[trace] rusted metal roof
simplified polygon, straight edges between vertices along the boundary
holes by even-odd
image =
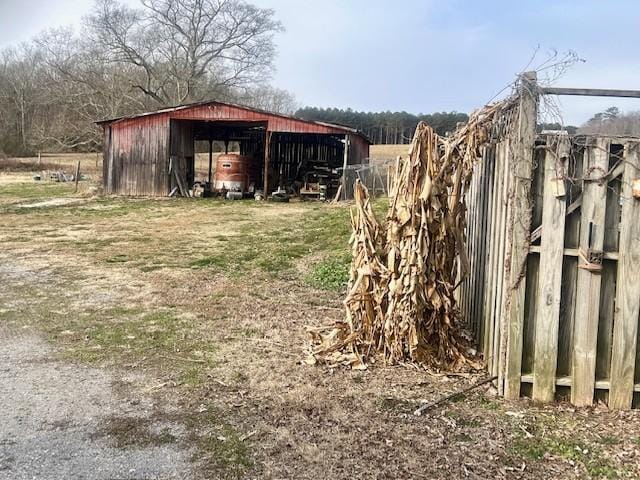
[[[120,123],[126,121],[133,121],[147,117],[161,115],[174,119],[212,121],[229,120],[260,122],[266,122],[270,131],[330,134],[341,134],[350,133],[359,135],[370,144],[372,143],[362,132],[351,127],[323,122],[304,120],[293,116],[276,113],[241,105],[216,101],[204,101],[194,103],[165,108],[154,111],[102,120],[95,123],[100,125]]]

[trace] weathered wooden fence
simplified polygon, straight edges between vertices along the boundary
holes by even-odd
[[[640,199],[634,197],[634,184],[640,188],[640,138],[570,136],[560,133],[535,135],[536,89],[522,91],[520,119],[514,132],[484,149],[483,160],[476,165],[468,193],[467,251],[471,272],[460,287],[460,307],[483,352],[489,372],[498,376],[498,390],[510,399],[525,394],[542,403],[563,398],[581,406],[604,400],[612,408],[628,408],[640,405],[640,353],[637,348],[640,301]]]

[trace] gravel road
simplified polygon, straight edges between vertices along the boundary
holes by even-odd
[[[142,397],[131,399],[115,391],[114,387],[121,379],[109,371],[70,364],[58,360],[48,346],[30,331],[11,331],[0,323],[0,480],[48,480],[77,479],[116,480],[185,479],[191,478],[189,458],[191,454],[179,439],[185,430],[179,425],[164,424],[151,414],[157,410],[150,399]],[[142,419],[145,426],[168,435],[172,442],[159,444],[136,443],[123,447],[114,445],[114,439],[105,433],[104,424],[114,417],[120,419]]]

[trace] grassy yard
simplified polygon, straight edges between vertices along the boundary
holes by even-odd
[[[505,402],[483,388],[416,418],[412,413],[422,400],[434,400],[475,380],[406,368],[377,366],[362,372],[304,366],[305,326],[317,326],[343,319],[342,301],[348,268],[349,208],[311,202],[283,204],[203,200],[90,197],[73,194],[73,185],[31,181],[28,177],[0,184],[0,321],[15,329],[30,328],[46,337],[67,361],[95,365],[120,372],[140,374],[144,381],[119,384],[123,396],[154,395],[157,415],[185,425],[201,478],[638,478],[640,474],[640,417],[637,412],[613,413],[598,407],[581,411],[565,405],[539,407],[526,401]],[[120,448],[175,441],[170,435],[148,431],[144,423],[125,424],[116,416],[104,425],[104,435],[115,437]],[[168,398],[180,406],[176,411],[162,408]],[[375,208],[383,213],[386,202],[379,200]]]

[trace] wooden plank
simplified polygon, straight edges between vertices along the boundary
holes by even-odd
[[[603,89],[583,88],[550,87],[544,87],[540,89],[542,94],[555,95],[586,96],[614,97],[631,98],[640,98],[640,90]]]
[[[533,396],[534,401],[549,402],[554,400],[556,370],[558,351],[558,341],[560,306],[566,205],[564,180],[569,149],[569,139],[563,135],[555,139],[555,145],[549,145],[550,149],[546,152],[544,163],[544,187],[542,217],[542,230],[539,277],[539,286],[537,297]]]
[[[479,273],[480,277],[479,288],[479,299],[477,311],[477,319],[475,336],[476,344],[480,344],[483,340],[484,330],[484,308],[486,301],[487,284],[486,269],[488,256],[487,241],[490,223],[489,213],[490,191],[490,176],[489,153],[485,150],[483,157],[482,170],[482,204],[480,242],[480,258]]]
[[[526,270],[525,303],[525,312],[523,330],[523,342],[521,372],[526,373],[533,372],[534,368],[536,315],[540,266],[540,257],[536,255],[528,255]],[[531,211],[531,227],[537,226],[541,227],[542,221],[545,167],[544,169],[546,150],[536,149],[534,153],[535,158],[534,169],[532,175],[531,198],[533,204]]]
[[[483,357],[487,365],[488,370],[492,371],[491,365],[492,359],[493,331],[495,324],[495,317],[493,314],[493,308],[495,296],[495,286],[497,275],[495,267],[496,261],[496,247],[498,208],[498,196],[497,192],[499,173],[497,147],[491,146],[492,163],[491,214],[488,251],[489,249],[488,270],[488,286],[487,295],[485,303],[485,327],[483,351]]]
[[[580,211],[577,207],[574,212],[568,213],[572,206],[581,198],[582,186],[580,182],[569,182],[567,194],[567,213],[565,221],[565,244],[563,264],[561,303],[560,307],[559,346],[556,376],[570,376],[572,367],[574,332],[575,308],[577,293],[576,289],[578,270],[578,255],[580,219]],[[573,143],[572,147],[571,158],[567,166],[569,178],[581,178],[584,154],[582,147]],[[576,255],[568,255],[570,250]]]
[[[571,376],[561,376],[556,378],[556,386],[571,387],[572,385],[572,380]],[[608,380],[599,380],[595,382],[595,389],[600,390],[610,390],[611,382]],[[522,374],[521,379],[522,383],[527,383],[531,384],[534,382],[534,378],[533,374]],[[633,386],[633,392],[640,392],[640,383],[635,383]]]
[[[628,409],[632,405],[634,385],[634,375],[640,305],[640,201],[632,196],[632,182],[639,177],[638,144],[626,144],[624,155],[626,163],[623,175],[622,190],[623,203],[622,209],[619,250],[620,259],[618,263],[615,319],[614,323],[611,368],[611,385],[609,397],[609,407],[615,409]]]
[[[570,257],[579,257],[580,253],[579,249],[575,248],[563,248],[563,255]],[[618,252],[603,252],[603,259],[608,260],[618,260],[619,256]],[[541,246],[533,245],[529,249],[529,253],[541,253]]]
[[[504,394],[507,399],[515,399],[520,397],[523,328],[525,309],[526,264],[530,234],[530,193],[538,101],[537,76],[536,72],[528,72],[521,75],[520,98],[520,112],[518,121],[516,142],[514,146],[514,154],[513,171],[514,185],[511,217],[513,221],[511,229],[509,282],[506,289],[509,295],[507,305],[507,341],[504,354],[505,372]]]
[[[578,406],[587,406],[593,403],[597,347],[601,277],[599,272],[595,272],[582,268],[585,264],[584,259],[579,259],[576,292],[577,290],[574,330],[574,354],[572,364],[572,379],[571,402]],[[585,181],[583,187],[579,245],[584,252],[590,248],[597,251],[603,250],[606,195],[606,184],[592,181]],[[609,141],[605,139],[598,139],[595,147],[585,148],[585,171],[606,171],[608,164]]]
[[[501,353],[501,346],[506,335],[505,290],[508,284],[507,272],[506,268],[507,236],[508,236],[507,227],[509,216],[509,198],[511,175],[511,168],[510,143],[509,140],[502,142],[502,162],[500,186],[500,213],[498,230],[499,236],[498,245],[498,262],[497,266],[498,278],[496,292],[495,307],[496,327],[494,330],[494,355],[495,359],[494,368],[495,369],[494,376],[498,375],[498,389],[501,396],[504,392],[504,378],[505,368]]]

